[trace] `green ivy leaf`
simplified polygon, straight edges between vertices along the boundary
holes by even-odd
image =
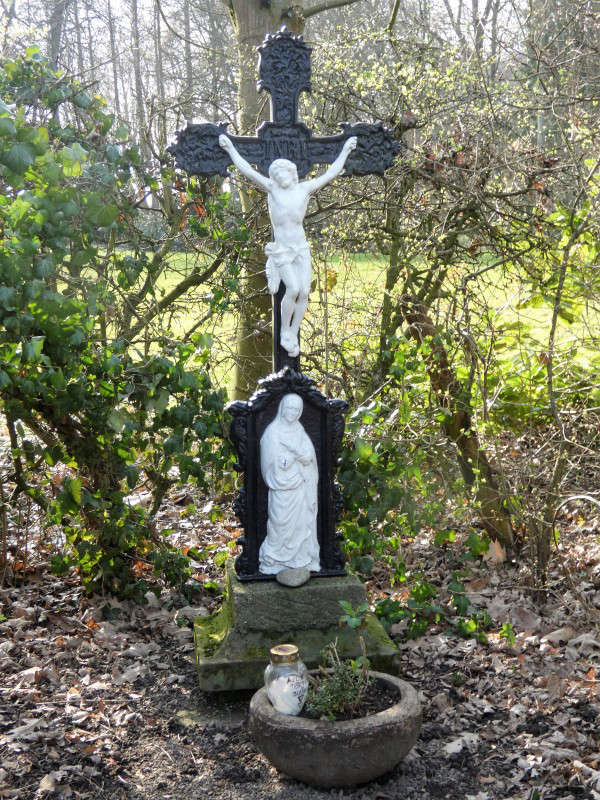
[[[35,277],[42,279],[48,277],[53,273],[54,269],[54,263],[51,255],[48,255],[35,261],[34,271]]]
[[[150,405],[154,410],[157,414],[161,414],[166,410],[170,397],[170,393],[166,390],[161,390],[156,397],[152,398]]]
[[[114,433],[120,433],[124,427],[128,419],[127,415],[123,412],[116,409],[113,409],[108,416],[107,421],[108,425],[116,432]]]
[[[118,216],[119,210],[117,206],[113,204],[108,204],[99,209],[94,216],[94,223],[101,227],[108,227],[114,222],[115,222]]]
[[[14,136],[16,132],[16,127],[14,121],[9,117],[0,117],[0,136]]]
[[[117,140],[122,141],[129,137],[129,131],[127,127],[121,124],[116,130],[114,134]]]
[[[125,473],[128,485],[130,489],[134,489],[137,484],[139,477],[139,469],[134,465],[130,464],[125,467]]]
[[[65,575],[69,568],[69,564],[67,558],[61,554],[57,554],[52,557],[51,562],[51,570],[54,575],[60,577]]]
[[[92,97],[86,92],[82,91],[77,93],[73,98],[73,103],[80,108],[84,109],[88,108],[92,105],[93,101]]]
[[[81,479],[75,478],[70,479],[68,487],[69,493],[74,501],[77,505],[81,505],[82,497],[82,484]]]
[[[46,336],[35,336],[30,341],[25,343],[23,347],[23,356],[25,361],[30,363],[39,361]]]
[[[7,153],[2,156],[3,161],[10,170],[18,175],[24,174],[29,167],[34,163],[35,157],[34,152],[28,143],[18,143],[13,145]]]
[[[83,330],[79,328],[76,328],[69,340],[69,343],[73,345],[78,346],[84,343],[85,339],[85,334]]]
[[[16,293],[14,287],[4,286],[0,286],[0,307],[7,311],[15,309],[15,297]]]
[[[473,531],[468,538],[466,544],[469,549],[471,554],[475,557],[484,555],[489,550],[489,539],[478,535]]]

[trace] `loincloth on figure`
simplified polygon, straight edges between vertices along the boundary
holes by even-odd
[[[269,292],[272,294],[277,294],[281,280],[280,269],[288,265],[291,265],[299,258],[306,256],[310,257],[310,247],[306,241],[298,245],[285,245],[275,242],[270,242],[266,244],[265,249],[267,260],[265,267]]]

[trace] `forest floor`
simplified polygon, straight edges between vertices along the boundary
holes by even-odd
[[[147,605],[84,595],[76,575],[54,578],[47,567],[51,543],[30,521],[28,560],[14,560],[0,592],[0,799],[137,800],[267,800],[317,800],[328,797],[358,800],[494,800],[501,797],[522,800],[600,800],[600,517],[565,511],[560,544],[553,554],[545,604],[535,603],[524,568],[480,557],[464,568],[460,539],[444,547],[435,546],[433,531],[424,529],[408,548],[413,565],[426,565],[426,579],[441,587],[460,564],[467,594],[474,607],[487,610],[496,627],[510,621],[517,636],[513,645],[493,631],[485,644],[459,638],[437,625],[417,640],[403,640],[402,624],[392,629],[401,653],[401,675],[420,691],[424,715],[420,739],[410,755],[390,774],[367,786],[327,791],[310,788],[277,772],[255,749],[244,725],[250,693],[214,696],[199,691],[194,663],[191,620],[218,608],[219,567],[236,530],[221,521],[209,522],[209,503],[196,518],[187,511],[191,498],[182,493],[161,510],[158,523],[205,552],[206,559],[195,564],[198,580],[208,582],[192,606],[179,592],[163,589],[159,598],[149,592]],[[385,572],[376,568],[367,586],[372,598],[390,591]]]

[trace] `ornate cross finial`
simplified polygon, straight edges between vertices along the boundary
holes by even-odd
[[[302,91],[311,92],[311,48],[306,45],[301,35],[293,36],[284,25],[276,34],[269,34],[259,48],[259,74],[258,89],[269,91],[271,98],[271,118],[274,123],[283,124],[292,124],[297,122],[297,112],[299,97]]]

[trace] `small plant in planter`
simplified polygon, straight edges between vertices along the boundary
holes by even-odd
[[[338,656],[336,642],[331,643],[324,651],[326,666],[313,673],[305,716],[290,716],[277,712],[271,704],[264,688],[255,693],[250,703],[249,729],[257,747],[279,770],[307,784],[325,788],[347,786],[368,782],[391,770],[414,747],[421,725],[421,708],[417,693],[412,686],[394,676],[370,671],[361,632],[369,606],[364,604],[355,610],[348,604],[343,604],[346,613],[340,622],[356,629],[361,641],[362,656],[355,660],[343,661]],[[374,687],[378,696],[375,703],[369,696]]]
[[[339,601],[345,613],[340,619],[340,626],[347,626],[357,631],[362,656],[357,659],[340,660],[337,648],[337,640],[329,644],[322,652],[322,664],[316,672],[309,676],[310,685],[303,715],[313,718],[325,718],[331,720],[353,718],[360,715],[361,702],[368,688],[373,682],[369,675],[370,662],[367,655],[364,639],[360,631],[366,625],[366,615],[369,611],[368,603],[364,603],[354,609],[348,601]]]
[[[337,639],[326,647],[322,655],[324,663],[315,673],[309,676],[309,690],[303,714],[312,718],[334,720],[342,718],[352,718],[356,716],[366,689],[372,682],[368,672],[369,662],[365,655],[360,659],[342,661],[337,652]]]

